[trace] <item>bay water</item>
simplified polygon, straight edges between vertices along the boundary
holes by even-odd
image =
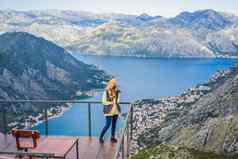
[[[178,95],[188,89],[206,81],[218,70],[226,69],[238,63],[238,59],[192,59],[170,58],[149,59],[132,57],[118,57],[96,56],[84,56],[75,54],[74,56],[85,63],[97,65],[101,69],[114,76],[118,80],[121,93],[121,101],[127,101],[131,102],[136,100],[147,99]],[[65,112],[62,116],[49,120],[49,135],[61,135],[84,136],[88,136],[88,123],[87,104],[73,104],[71,109]],[[105,120],[102,111],[102,107],[101,103],[96,105],[92,105],[92,135],[98,136],[104,124]],[[96,96],[84,100],[90,101],[91,100],[95,101],[96,100],[101,101],[102,92],[99,92]],[[36,125],[35,129],[37,129],[44,135],[44,123]],[[119,128],[123,122],[122,117],[120,117]],[[123,107],[123,111],[127,111],[126,106]]]

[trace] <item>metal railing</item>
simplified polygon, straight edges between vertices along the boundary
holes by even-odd
[[[47,137],[49,134],[49,126],[48,122],[49,118],[48,113],[48,109],[51,107],[47,107],[51,104],[71,104],[75,103],[82,104],[86,104],[87,108],[88,118],[88,136],[91,137],[92,135],[92,112],[91,110],[92,104],[101,104],[101,102],[97,101],[92,101],[72,100],[0,100],[0,114],[2,114],[2,118],[0,121],[2,120],[2,126],[3,132],[6,136],[9,132],[8,123],[7,114],[6,116],[7,108],[8,106],[14,104],[33,104],[31,105],[38,104],[42,104],[46,105],[43,109],[44,118],[43,123],[44,121],[44,132]],[[123,126],[120,131],[119,135],[120,135],[117,146],[115,154],[113,159],[116,159],[120,157],[123,159],[127,158],[129,155],[130,140],[132,139],[133,124],[132,120],[133,116],[133,106],[131,103],[127,102],[121,102],[118,104],[123,105],[129,105],[127,114],[123,123]],[[126,139],[126,148],[125,145],[125,137]]]
[[[130,142],[131,143],[133,132],[133,104],[130,104],[129,107],[128,113],[127,113],[123,128],[121,130],[120,136],[116,150],[114,157],[114,159],[119,159],[117,158],[126,159],[129,157]],[[125,140],[126,137],[126,141]],[[126,144],[124,143],[126,142]],[[126,147],[124,146],[126,145]]]

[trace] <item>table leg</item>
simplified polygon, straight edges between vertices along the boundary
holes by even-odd
[[[78,140],[77,138],[76,145],[76,153],[77,159],[79,159],[79,153],[78,150],[79,152],[78,147]]]

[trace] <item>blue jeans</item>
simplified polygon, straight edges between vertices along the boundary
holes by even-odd
[[[106,116],[106,123],[103,129],[102,130],[101,135],[100,133],[100,138],[102,139],[109,128],[111,124],[111,137],[115,137],[116,125],[118,117],[118,115],[113,115],[115,116]]]

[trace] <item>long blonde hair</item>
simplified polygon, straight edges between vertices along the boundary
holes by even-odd
[[[114,78],[110,80],[107,84],[106,91],[108,91],[109,94],[107,94],[111,97],[115,97],[116,95],[116,93],[118,89],[117,80]]]

